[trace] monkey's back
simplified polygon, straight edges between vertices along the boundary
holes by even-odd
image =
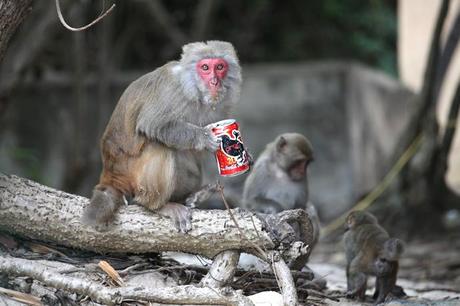
[[[389,239],[389,235],[382,227],[377,224],[361,224],[347,231],[344,235],[343,240],[347,262],[351,263],[354,259],[359,257],[359,261],[355,264],[361,265],[360,270],[368,272],[372,271],[371,263],[377,258],[383,247],[385,242]]]
[[[103,167],[99,184],[112,186],[125,194],[141,196],[150,193],[158,194],[170,188],[162,183],[168,177],[173,176],[174,167],[172,154],[167,152],[164,145],[150,140],[136,130],[136,122],[143,107],[146,103],[155,103],[153,91],[160,85],[157,77],[166,67],[162,66],[154,71],[140,77],[129,85],[120,98],[114,110],[101,140],[101,151]],[[154,185],[156,190],[150,190],[143,185]],[[160,170],[157,165],[163,165]],[[147,170],[150,174],[146,175]]]

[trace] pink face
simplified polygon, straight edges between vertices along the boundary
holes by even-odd
[[[222,58],[207,58],[199,61],[196,67],[198,74],[205,83],[211,94],[211,98],[216,98],[218,91],[222,84],[222,80],[225,78],[228,71],[228,63]]]

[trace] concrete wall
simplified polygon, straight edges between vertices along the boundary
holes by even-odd
[[[353,204],[355,200],[373,187],[380,179],[389,167],[388,162],[397,139],[403,129],[411,112],[410,98],[412,94],[397,82],[380,73],[355,64],[334,62],[311,64],[307,63],[258,65],[246,66],[243,71],[244,82],[241,100],[234,117],[240,122],[243,139],[256,158],[267,142],[284,132],[300,132],[307,136],[314,146],[315,160],[311,167],[310,176],[311,199],[316,203],[322,217],[326,220],[338,215]],[[0,131],[0,170],[30,177],[30,165],[35,165],[41,174],[41,179],[47,184],[60,189],[69,154],[73,149],[72,129],[84,126],[88,132],[84,140],[94,148],[87,152],[98,162],[98,138],[94,112],[89,111],[83,122],[79,122],[68,110],[75,107],[67,82],[45,82],[39,85],[29,86],[18,92],[5,118],[5,129]],[[223,180],[229,192],[239,195],[245,175]],[[79,193],[87,196],[96,182],[100,167],[96,165]],[[210,154],[206,166],[207,180],[215,180],[217,171],[214,158]],[[127,84],[125,80],[112,85],[113,104]],[[17,149],[27,148],[37,160],[33,161],[18,158]],[[88,95],[97,109],[95,81],[88,81]]]

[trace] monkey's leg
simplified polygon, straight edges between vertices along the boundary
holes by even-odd
[[[363,273],[357,272],[359,273],[351,273],[349,279],[349,284],[351,288],[347,291],[346,296],[349,298],[355,298],[361,301],[365,301],[365,294],[367,282],[367,278],[365,274]]]
[[[178,203],[169,202],[158,210],[158,214],[171,218],[177,229],[181,232],[185,233],[191,230],[191,210],[190,208]]]
[[[82,218],[82,222],[87,225],[94,226],[108,223],[113,220],[116,212],[120,206],[123,202],[122,197],[122,193],[117,190],[111,186],[97,185],[94,190],[90,203],[85,209]]]
[[[376,293],[377,294],[375,302],[375,304],[378,304],[384,302],[387,296],[391,291],[392,287],[391,282],[391,280],[389,276],[378,276],[376,282],[376,292],[374,293],[374,297]]]

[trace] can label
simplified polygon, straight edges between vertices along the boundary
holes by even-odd
[[[246,172],[250,169],[248,155],[244,147],[239,129],[238,123],[233,119],[227,119],[211,124],[211,130],[215,136],[219,137],[221,141],[220,147],[215,154],[220,176],[235,176]]]

